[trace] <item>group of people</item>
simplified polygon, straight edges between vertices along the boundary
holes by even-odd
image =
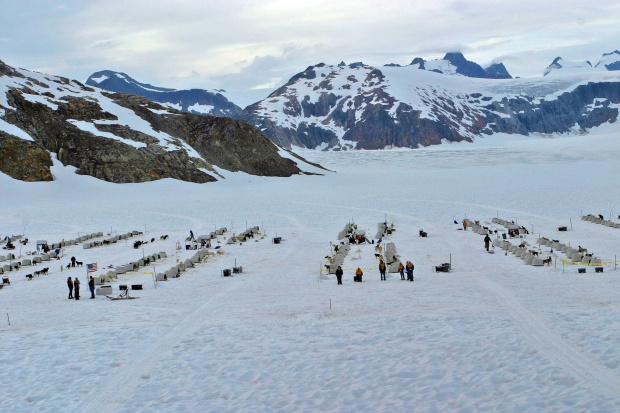
[[[69,276],[67,280],[67,285],[69,290],[69,294],[68,299],[73,299],[80,300],[80,282],[77,276],[74,280]],[[95,299],[95,281],[92,275],[88,282],[88,286],[91,293],[91,299]]]
[[[401,280],[405,280],[405,271],[407,275],[406,281],[407,280],[413,282],[414,280],[413,272],[414,270],[414,266],[412,262],[410,261],[406,261],[406,264],[399,263],[398,272],[399,272],[401,276]]]
[[[405,271],[407,275],[406,280],[410,281],[414,281],[413,270],[414,272],[414,264],[410,261],[406,261],[406,264],[399,263],[398,271],[401,276],[401,280],[405,280]],[[386,280],[387,264],[381,259],[379,264],[380,280]],[[341,267],[342,266],[338,266],[335,272],[338,284],[342,286],[342,281],[343,271]],[[355,272],[354,278],[354,282],[362,282],[363,273],[362,269],[358,267]]]

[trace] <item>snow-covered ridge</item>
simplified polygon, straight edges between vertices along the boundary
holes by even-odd
[[[9,160],[0,164],[0,171],[16,179],[37,181],[53,179],[49,169],[54,155],[63,165],[75,167],[77,172],[117,183],[140,182],[169,178],[199,183],[211,182],[231,174],[214,172],[216,167],[235,173],[244,173],[252,175],[287,177],[304,171],[296,166],[304,164],[302,159],[291,160],[281,157],[271,141],[254,129],[248,128],[231,119],[197,116],[182,113],[139,96],[128,94],[111,94],[98,87],[87,87],[78,81],[9,67],[0,61],[0,130],[2,143],[13,152]],[[194,104],[194,112],[208,112],[208,105]],[[32,156],[37,157],[37,162],[22,168],[23,161]],[[113,77],[125,82],[127,77],[122,75]],[[315,171],[315,166],[307,165],[307,171]],[[253,162],[246,162],[250,156]]]
[[[197,114],[225,117],[232,117],[241,111],[240,107],[229,101],[225,89],[196,89],[180,90],[156,86],[146,83],[141,83],[127,74],[110,70],[105,70],[94,73],[87,79],[86,84],[103,88],[111,92],[128,93],[143,96],[167,106],[173,107],[181,111]]]
[[[569,61],[562,58],[558,57],[544,70],[544,76],[552,74],[571,72],[572,73],[606,71],[616,71],[620,70],[620,51],[617,50],[610,53],[605,53],[602,57],[596,64],[592,64],[590,61],[578,62]]]
[[[547,132],[552,128],[559,133],[567,132],[581,117],[585,118],[594,111],[614,110],[616,102],[599,95],[606,103],[591,107],[592,101],[578,103],[584,112],[567,114],[576,119],[569,124],[553,124],[549,127],[542,124],[534,113],[538,110],[557,112],[555,108],[546,107],[561,96],[571,94],[591,83],[610,82],[618,86],[620,73],[607,70],[587,73],[582,71],[558,73],[551,78],[517,79],[491,79],[451,76],[429,70],[419,70],[419,63],[403,67],[394,65],[378,68],[361,64],[336,66],[321,64],[310,66],[264,100],[247,108],[240,117],[250,122],[280,144],[322,149],[376,149],[392,147],[417,147],[449,141],[471,140],[499,131],[514,133]],[[614,114],[609,113],[604,121],[614,121]],[[588,95],[578,96],[574,99],[586,99]],[[443,70],[451,69],[443,64]]]

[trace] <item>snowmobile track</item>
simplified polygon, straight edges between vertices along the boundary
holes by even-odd
[[[524,307],[508,289],[480,274],[475,274],[476,279],[480,285],[494,295],[499,303],[501,303],[526,333],[544,352],[548,356],[577,380],[591,385],[593,389],[605,396],[617,398],[620,393],[620,377],[613,371],[589,357],[555,333],[538,317]]]

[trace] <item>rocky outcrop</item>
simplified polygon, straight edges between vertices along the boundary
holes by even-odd
[[[52,181],[53,177],[50,170],[52,163],[49,153],[44,149],[33,143],[13,136],[0,130],[0,171],[16,179],[30,182],[43,181]]]
[[[282,150],[264,135],[245,122],[226,118],[190,114],[164,107],[141,96],[118,93],[114,94],[87,87],[78,82],[62,78],[14,69],[0,62],[0,156],[0,170],[16,179],[31,180],[50,180],[51,153],[55,153],[62,164],[75,167],[77,173],[116,183],[134,183],[169,178],[198,183],[214,182],[226,171],[236,172],[241,171],[252,175],[284,177],[302,173],[299,167],[304,161],[297,162],[280,155]]]
[[[246,122],[229,118],[222,118],[207,116],[188,115],[180,116],[176,114],[164,115],[157,115],[144,106],[148,101],[135,95],[115,94],[110,96],[116,103],[131,110],[158,130],[181,138],[200,154],[204,160],[220,168],[234,172],[241,171],[252,175],[285,177],[301,173],[294,161],[279,156],[279,149],[260,132]]]

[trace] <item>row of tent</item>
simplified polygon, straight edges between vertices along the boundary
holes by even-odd
[[[338,251],[335,253],[333,257],[329,259],[328,270],[329,274],[334,274],[338,266],[342,266],[345,258],[349,252],[351,247],[349,244],[343,244],[338,247]]]
[[[582,220],[615,228],[620,228],[620,223],[614,222],[610,220],[605,220],[605,219],[595,215],[589,214],[590,215],[582,216]]]
[[[115,266],[114,268],[107,271],[106,274],[95,277],[95,283],[98,285],[104,284],[106,281],[110,281],[115,278],[119,275],[127,273],[133,271],[136,266],[141,267],[145,265],[148,258],[149,263],[154,262],[158,260],[167,258],[167,253],[163,251],[155,254],[148,255],[136,261],[131,262],[127,264]]]
[[[537,242],[540,245],[544,245],[549,247],[556,251],[560,251],[566,255],[568,259],[575,263],[580,263],[592,265],[602,265],[602,260],[592,255],[588,255],[585,250],[579,251],[581,250],[573,248],[568,245],[562,243],[557,240],[551,240],[545,237],[540,237]]]
[[[234,244],[237,242],[245,242],[248,238],[252,238],[256,235],[260,234],[259,228],[258,226],[254,226],[241,233],[237,235],[234,235],[228,239],[227,244]]]
[[[211,232],[208,236],[204,235],[199,236],[198,239],[199,242],[206,241],[210,239],[214,239],[218,236],[223,235],[228,231],[226,227],[223,227],[218,229]],[[253,228],[257,228],[259,227],[255,227]]]
[[[143,233],[139,231],[132,231],[124,234],[112,236],[101,241],[84,242],[83,249],[88,249],[104,245],[118,242],[120,240],[124,240],[137,235],[142,235]],[[103,233],[100,232],[95,234],[90,235],[96,235],[86,239],[90,239],[103,236]],[[86,240],[81,241],[87,241]]]
[[[0,274],[8,272],[17,270],[23,266],[28,266],[45,262],[49,261],[58,257],[58,254],[54,251],[50,251],[49,253],[45,253],[28,258],[24,258],[20,260],[15,260],[15,254],[0,255],[0,262],[5,261],[12,261],[8,264],[4,264],[0,269]]]
[[[37,240],[37,246],[42,246],[47,245],[51,249],[56,250],[54,249],[62,248],[67,246],[78,245],[78,244],[94,238],[101,237],[103,236],[103,231],[94,233],[83,235],[76,238],[53,243],[49,243],[45,240]]]
[[[190,258],[178,263],[167,270],[163,272],[156,274],[156,281],[163,281],[167,280],[171,278],[176,278],[180,277],[181,272],[185,271],[189,268],[193,268],[197,264],[205,259],[210,255],[215,254],[205,249],[197,250]]]
[[[527,248],[521,247],[517,245],[512,244],[510,241],[504,240],[498,238],[498,239],[493,240],[493,246],[514,254],[517,257],[521,258],[526,265],[539,266],[543,266],[544,262],[542,257],[532,254]]]

